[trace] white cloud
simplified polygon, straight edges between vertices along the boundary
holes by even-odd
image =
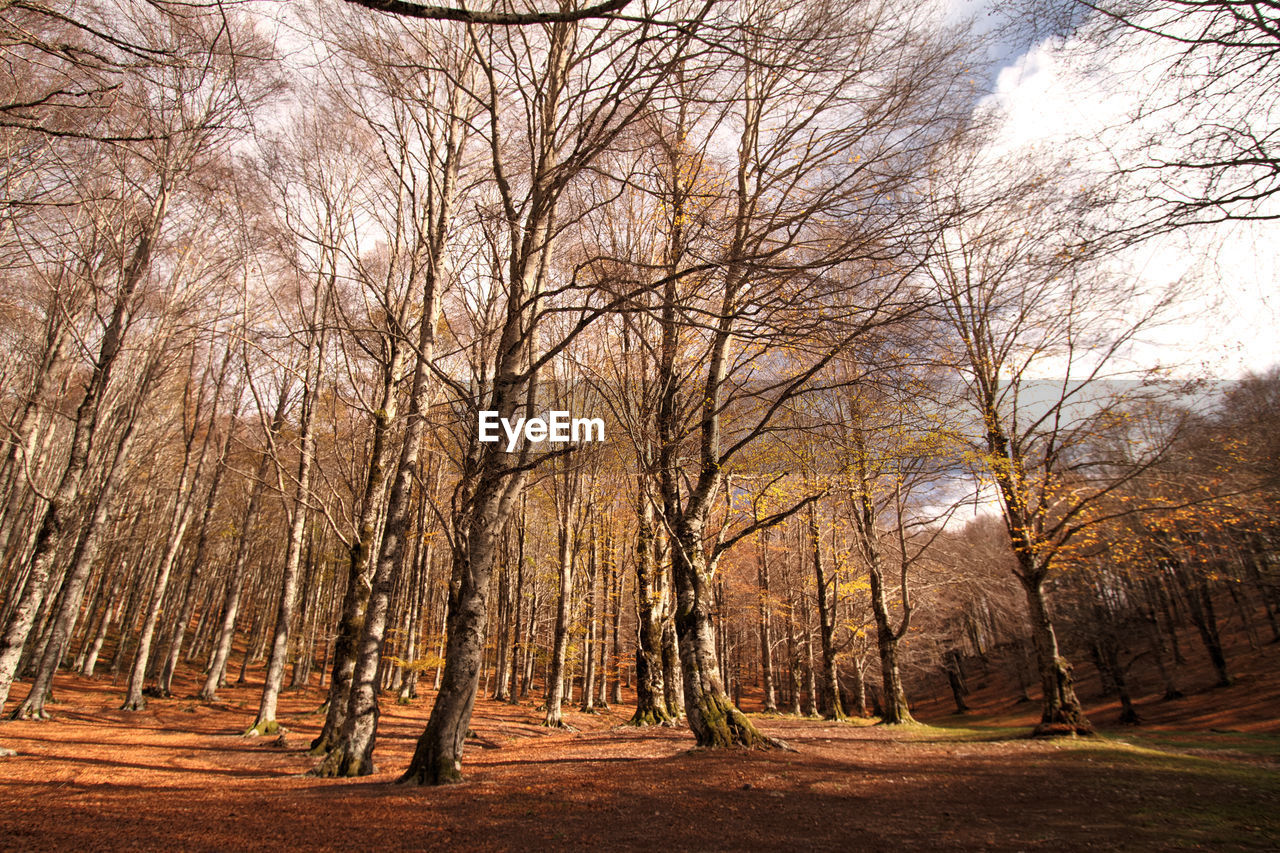
[[[1176,317],[1135,349],[1135,356],[1146,363],[1175,367],[1176,374],[1233,377],[1280,362],[1280,338],[1274,332],[1280,319],[1280,222],[1234,222],[1201,227],[1151,242],[1126,254],[1116,265],[1117,273],[1141,277],[1154,292],[1181,278],[1197,279],[1196,296],[1185,303]],[[1115,49],[1090,53],[1088,68],[1071,53],[1078,45],[1040,44],[1000,71],[993,94],[981,105],[1000,115],[1000,126],[990,146],[997,156],[1040,153],[1070,156],[1076,165],[1107,169],[1138,140],[1156,128],[1132,122],[1142,92],[1161,79],[1166,65],[1153,55]]]

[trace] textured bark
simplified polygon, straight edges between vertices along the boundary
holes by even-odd
[[[430,360],[433,356],[440,299],[433,267],[429,275],[407,420],[407,426],[389,495],[386,520],[372,582],[349,692],[348,707],[340,735],[317,770],[317,775],[328,776],[366,775],[375,771],[373,759],[380,709],[378,703],[379,672],[392,593],[404,565],[405,546],[410,530],[412,493],[431,390],[428,374]]]
[[[479,685],[483,655],[483,639],[487,616],[489,581],[496,558],[497,536],[510,510],[509,504],[514,495],[502,476],[494,476],[494,471],[479,484],[469,527],[463,533],[465,538],[455,550],[446,629],[445,663],[438,692],[427,726],[418,740],[409,767],[400,778],[401,783],[430,784],[447,784],[461,781],[463,747]]]
[[[637,509],[638,527],[636,545],[636,610],[637,614],[636,673],[636,709],[630,723],[637,725],[661,724],[670,722],[672,717],[666,697],[662,646],[663,616],[666,607],[663,575],[658,568],[652,503],[646,493],[644,483],[641,483]]]
[[[1049,736],[1065,734],[1092,734],[1092,728],[1074,691],[1072,666],[1059,652],[1054,628],[1040,579],[1020,576],[1028,604],[1042,690],[1042,718],[1036,729],[1036,735]]]
[[[379,409],[374,413],[373,432],[369,462],[361,504],[362,508],[355,535],[348,550],[348,576],[341,617],[334,646],[329,690],[326,702],[327,713],[321,732],[310,744],[313,754],[326,754],[340,735],[344,726],[355,672],[357,650],[364,627],[365,616],[377,564],[378,534],[386,508],[384,495],[388,482],[394,448],[389,433],[397,414],[398,398],[397,380],[407,353],[401,343],[393,340],[391,360],[384,365]]]
[[[725,691],[716,656],[714,626],[710,610],[700,527],[686,523],[675,531],[673,546],[673,577],[676,596],[675,628],[678,641],[687,721],[700,747],[736,746],[754,748],[774,746],[777,742],[761,734],[744,714],[735,707]]]

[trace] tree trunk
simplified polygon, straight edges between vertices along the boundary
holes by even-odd
[[[298,592],[298,579],[307,520],[314,452],[313,415],[319,384],[318,376],[323,355],[323,340],[316,342],[316,354],[307,353],[308,364],[304,380],[299,429],[299,451],[296,498],[291,519],[275,623],[259,709],[253,725],[244,733],[249,737],[276,733],[280,729],[275,716],[288,655],[289,638]]]
[[[1036,736],[1051,736],[1067,734],[1092,734],[1093,730],[1074,691],[1072,666],[1060,653],[1041,578],[1030,571],[1018,573],[1027,599],[1042,691],[1042,718],[1035,731]]]
[[[773,745],[731,701],[725,691],[716,656],[714,625],[710,610],[700,527],[685,522],[676,530],[672,550],[673,573],[676,595],[675,627],[682,672],[686,715],[698,745],[704,747],[738,746],[755,748]]]
[[[672,719],[664,677],[663,650],[663,619],[665,591],[657,561],[653,508],[642,481],[637,506],[638,527],[636,543],[636,592],[637,638],[635,655],[636,677],[636,709],[630,721],[631,725],[654,725],[670,723]]]
[[[567,654],[572,604],[573,566],[575,555],[569,523],[573,513],[571,509],[566,511],[566,518],[561,519],[559,535],[559,586],[552,652],[547,683],[546,710],[543,725],[551,727],[563,727],[562,706],[564,695],[565,665]]]
[[[44,601],[59,540],[65,533],[80,492],[80,488],[90,460],[90,451],[98,424],[99,410],[112,372],[123,346],[127,325],[126,320],[136,291],[150,265],[154,245],[164,220],[170,190],[167,178],[162,177],[146,226],[123,270],[109,320],[106,324],[90,378],[76,411],[69,456],[50,501],[42,508],[29,560],[31,566],[23,592],[0,638],[0,713],[5,704],[29,635]]]
[[[206,702],[216,701],[217,690],[223,683],[239,613],[239,606],[251,541],[250,531],[263,495],[271,462],[270,453],[264,450],[255,475],[240,526],[236,555],[227,577],[221,621],[218,628],[216,644],[205,682],[198,695],[199,699]],[[277,437],[283,428],[291,383],[286,381],[280,389],[276,407],[269,430]]]
[[[79,617],[85,585],[100,549],[112,500],[124,473],[136,433],[137,419],[140,400],[135,402],[123,435],[119,438],[108,473],[96,499],[96,507],[80,533],[55,616],[31,688],[25,701],[15,712],[14,717],[24,719],[46,719],[44,703],[51,690],[53,678],[62,660],[75,620]]]
[[[839,691],[834,638],[834,622],[822,552],[820,532],[817,519],[817,500],[808,504],[808,532],[815,576],[818,608],[822,666],[821,696],[823,717],[832,720],[840,720],[845,718]]]
[[[396,345],[390,362],[383,367],[380,407],[374,414],[373,435],[359,521],[348,554],[348,580],[343,602],[342,615],[334,645],[326,718],[320,733],[310,744],[312,754],[327,754],[343,730],[356,663],[357,647],[361,638],[376,562],[377,533],[385,505],[383,497],[387,482],[393,448],[389,433],[396,416],[398,395],[396,384],[404,356],[404,348]]]
[[[770,581],[768,555],[768,530],[762,530],[759,535],[758,580],[758,618],[761,659],[761,676],[763,696],[763,710],[767,713],[776,713],[777,709],[772,648],[772,617],[770,595]]]
[[[477,491],[471,525],[459,533],[466,538],[455,551],[446,628],[445,662],[437,695],[427,726],[417,742],[410,766],[400,778],[401,783],[446,784],[460,782],[463,747],[479,685],[486,621],[489,580],[496,557],[497,536],[507,517],[504,505],[512,496],[497,476],[483,480]]]
[[[583,693],[581,711],[594,714],[595,708],[595,681],[596,677],[595,660],[599,635],[597,629],[596,600],[596,583],[598,572],[598,548],[594,531],[589,546],[587,574],[585,580],[586,607],[585,620],[586,635],[583,646]]]

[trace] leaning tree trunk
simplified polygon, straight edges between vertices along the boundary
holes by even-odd
[[[167,697],[171,692],[173,675],[176,671],[181,655],[187,627],[193,615],[205,562],[205,558],[213,516],[216,509],[220,486],[227,467],[227,460],[235,433],[235,414],[239,407],[233,407],[233,416],[220,445],[211,483],[205,501],[193,551],[191,568],[187,574],[185,587],[179,599],[182,603],[169,643],[157,685],[159,695]],[[237,400],[243,388],[238,386],[232,396],[233,400]]]
[[[467,528],[458,532],[464,539],[455,550],[446,628],[445,661],[435,702],[427,726],[418,740],[410,765],[400,778],[400,782],[432,785],[456,783],[462,781],[461,764],[464,743],[478,690],[483,657],[489,583],[496,557],[498,533],[508,517],[513,488],[505,488],[503,471],[484,478],[478,489]]]
[[[122,710],[131,711],[142,710],[146,703],[143,693],[146,677],[151,661],[152,642],[164,602],[170,578],[195,509],[193,485],[199,482],[207,461],[212,434],[207,431],[193,467],[191,462],[196,431],[193,426],[187,436],[182,471],[178,482],[169,534],[164,553],[160,560],[150,605],[142,628]],[[231,353],[228,348],[214,393],[213,415],[217,413],[216,395],[220,394],[222,381]],[[198,424],[202,418],[204,398],[202,394],[196,405],[193,421]]]
[[[104,329],[92,373],[75,414],[70,454],[51,499],[45,506],[36,525],[26,585],[0,636],[0,712],[5,704],[28,638],[44,601],[59,541],[65,533],[79,496],[80,488],[90,461],[90,450],[98,423],[99,411],[114,367],[124,345],[128,315],[135,293],[150,265],[153,249],[165,217],[170,189],[167,177],[162,177],[147,224],[124,268],[110,317]]]
[[[1043,577],[1038,573],[1026,571],[1019,573],[1028,604],[1042,690],[1042,718],[1035,731],[1036,736],[1050,736],[1066,734],[1091,734],[1093,730],[1074,691],[1072,666],[1060,653],[1043,586]]]
[[[58,611],[55,615],[31,688],[24,702],[13,714],[16,719],[45,719],[47,715],[44,708],[45,701],[51,690],[53,678],[64,655],[75,621],[79,616],[86,583],[101,546],[113,497],[120,483],[136,434],[138,411],[135,407],[122,435],[118,440],[110,468],[97,497],[94,511],[79,535],[70,570],[65,581]]]

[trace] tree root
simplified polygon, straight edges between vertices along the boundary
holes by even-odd
[[[10,714],[10,719],[14,720],[35,721],[46,721],[51,719],[51,715],[41,707],[31,707],[25,703]]]
[[[662,712],[655,710],[648,710],[642,711],[638,708],[628,721],[627,725],[639,727],[654,726],[674,726],[674,719]]]
[[[1048,738],[1086,736],[1092,736],[1096,733],[1088,723],[1043,722],[1036,726],[1031,734],[1031,738]]]
[[[270,720],[260,720],[244,732],[242,736],[247,737],[256,737],[282,733],[283,729],[275,719]]]
[[[340,743],[333,748],[316,767],[309,771],[307,775],[319,778],[348,778],[369,775],[376,772],[377,768],[371,764],[366,765],[360,756],[352,754],[350,749],[344,744]]]

